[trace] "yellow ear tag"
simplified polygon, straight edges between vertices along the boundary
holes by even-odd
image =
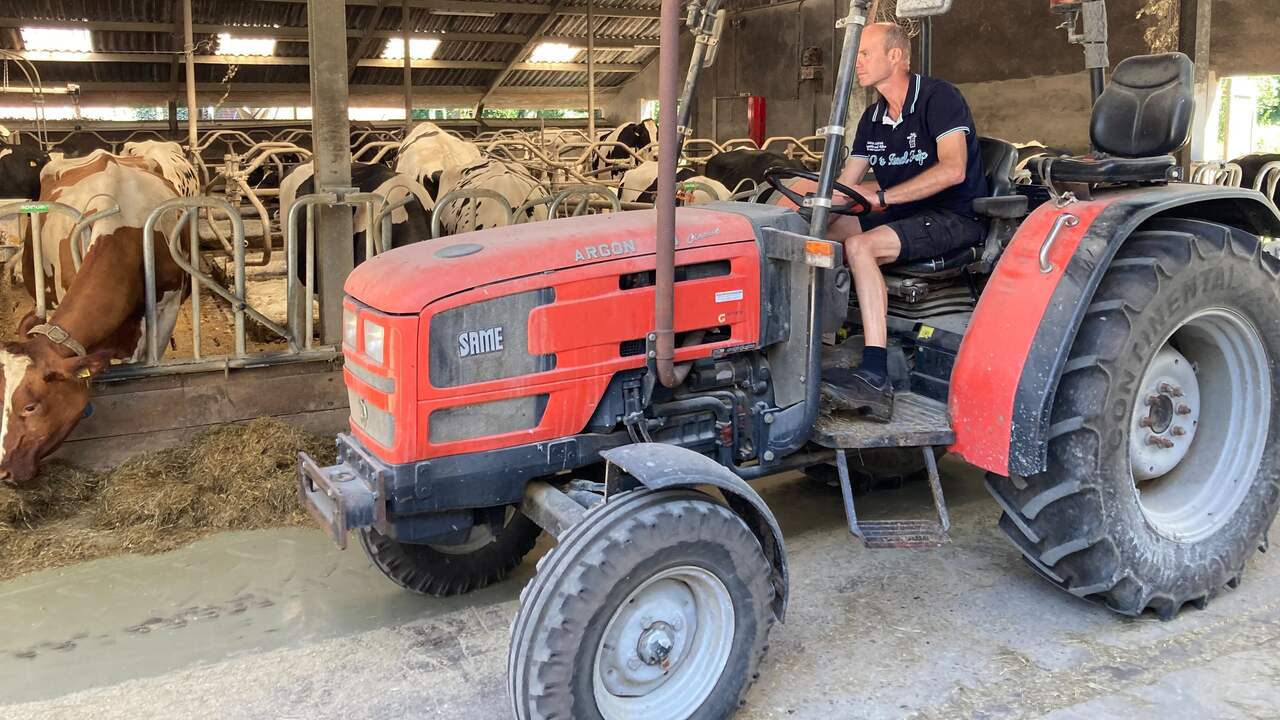
[[[92,374],[90,370],[86,368],[82,368],[77,372],[77,377],[83,379],[89,379]]]

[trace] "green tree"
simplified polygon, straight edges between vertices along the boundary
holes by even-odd
[[[1257,105],[1258,121],[1265,125],[1280,125],[1280,76],[1273,76],[1259,79],[1258,84],[1259,93]]]

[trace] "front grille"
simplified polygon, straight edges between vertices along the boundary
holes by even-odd
[[[555,368],[555,355],[533,355],[528,350],[528,317],[533,308],[552,303],[556,296],[552,287],[496,298],[447,310],[432,316],[429,333],[429,376],[432,385],[439,388],[453,387],[549,371]]]
[[[442,409],[432,412],[429,418],[429,441],[433,444],[445,443],[503,434],[536,428],[541,422],[549,395],[538,395]]]
[[[359,395],[354,390],[348,389],[350,415],[354,423],[371,438],[379,444],[386,448],[394,448],[395,438],[395,423],[393,415],[375,406]]]

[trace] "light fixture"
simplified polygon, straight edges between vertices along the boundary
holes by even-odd
[[[475,11],[443,10],[432,9],[428,13],[432,15],[447,16],[474,17],[491,18],[496,16],[495,12]]]
[[[63,53],[91,53],[93,48],[89,29],[77,28],[61,28],[23,27],[20,31],[24,47],[27,51]]]
[[[232,56],[270,56],[274,54],[276,39],[270,38],[233,37],[229,33],[221,33],[217,35],[218,41],[218,54]]]
[[[409,44],[411,59],[422,60],[428,60],[432,58],[440,45],[441,40],[433,38],[411,38]],[[404,38],[389,38],[384,47],[381,57],[385,59],[404,59]]]
[[[537,63],[556,63],[569,62],[575,59],[582,48],[572,47],[564,43],[550,42],[543,42],[536,47],[530,57],[528,62]]]

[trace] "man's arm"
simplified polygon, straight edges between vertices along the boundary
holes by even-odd
[[[965,181],[967,162],[967,146],[964,132],[953,132],[938,140],[938,162],[915,177],[884,191],[886,207],[928,198]],[[877,186],[868,184],[860,188],[869,191],[868,198],[875,202]],[[875,210],[884,209],[877,204]]]
[[[856,187],[864,178],[869,167],[868,159],[862,156],[851,155],[845,164],[841,172],[837,178],[837,182],[850,187]],[[868,185],[874,185],[874,183],[868,183]]]

